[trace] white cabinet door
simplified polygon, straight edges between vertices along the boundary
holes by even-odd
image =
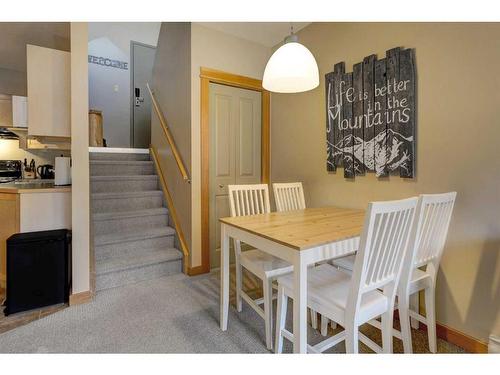
[[[13,127],[22,127],[26,128],[28,126],[28,122],[27,115],[28,117],[27,108],[27,97],[21,96],[12,96],[12,123]]]
[[[30,45],[27,45],[27,78],[28,100],[28,134],[35,136],[70,137],[70,53],[63,51]]]
[[[20,232],[23,233],[35,231],[53,230],[60,229],[71,229],[72,222],[71,215],[71,192],[41,192],[37,193],[24,193],[20,194]]]

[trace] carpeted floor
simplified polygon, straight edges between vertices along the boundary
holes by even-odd
[[[183,275],[171,276],[99,292],[92,303],[71,307],[0,335],[0,353],[268,353],[264,341],[264,322],[251,308],[244,304],[243,312],[238,314],[231,307],[229,319],[229,330],[223,333],[219,328],[219,279],[217,273],[195,277],[187,277]],[[427,352],[427,344],[425,332],[413,331],[414,352]],[[463,352],[460,348],[438,339],[438,352]],[[371,338],[379,342],[381,336],[375,329],[362,329]],[[310,344],[321,340],[320,334],[309,328]],[[340,344],[329,352],[344,352],[344,344]],[[395,340],[395,352],[402,352],[402,346],[399,341]],[[291,352],[292,346],[285,339],[285,352]],[[291,327],[291,304],[289,310],[289,320],[287,327]],[[371,351],[361,344],[360,349],[365,352]]]

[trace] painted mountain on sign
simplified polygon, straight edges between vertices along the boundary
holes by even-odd
[[[377,176],[381,175],[385,166],[389,172],[402,168],[408,168],[411,162],[410,155],[405,150],[409,150],[413,141],[413,136],[406,137],[395,131],[389,129],[379,133],[372,139],[363,143],[362,139],[349,134],[332,147],[333,156],[340,155],[347,152],[349,160],[351,154],[356,160],[355,167],[359,163],[364,164],[366,170],[375,171]],[[353,144],[353,146],[343,147],[344,144]],[[387,145],[388,138],[392,144]]]

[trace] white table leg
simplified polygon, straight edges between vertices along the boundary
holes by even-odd
[[[294,346],[294,353],[307,353],[307,266],[303,258],[298,251],[294,265],[294,285],[295,297],[293,303],[293,324]]]
[[[220,305],[220,327],[223,331],[227,330],[228,322],[229,296],[229,237],[226,231],[226,225],[221,223],[221,263],[220,267],[221,277]]]

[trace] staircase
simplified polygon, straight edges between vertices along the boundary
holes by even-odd
[[[182,253],[175,246],[175,231],[170,225],[169,214],[164,202],[163,192],[159,189],[159,180],[149,153],[107,153],[91,152],[90,157],[90,180],[96,283],[95,287],[97,291],[173,274],[180,273],[182,269]]]

